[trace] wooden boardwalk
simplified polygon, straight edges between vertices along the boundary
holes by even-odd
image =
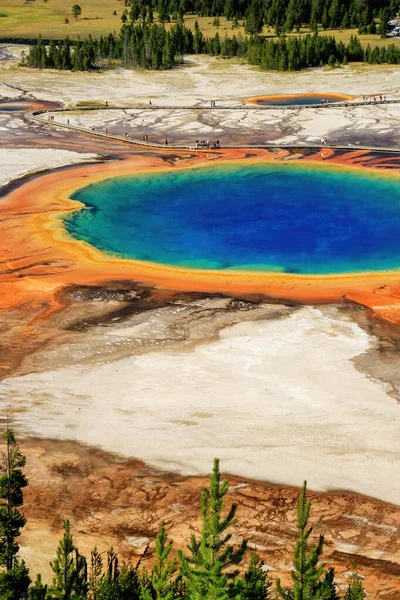
[[[214,106],[208,105],[184,106],[166,105],[120,106],[90,106],[69,108],[43,109],[25,113],[26,118],[40,124],[59,127],[106,139],[110,139],[137,146],[169,150],[195,150],[201,152],[211,152],[220,148],[196,147],[192,144],[184,145],[165,144],[153,142],[148,142],[138,139],[130,138],[74,125],[48,120],[48,116],[60,113],[70,113],[86,111],[112,110],[135,111],[141,112],[146,111],[172,110],[185,111],[203,111],[207,110],[232,111],[238,110],[259,111],[270,110],[274,111],[307,110],[311,109],[326,110],[332,108],[341,108],[346,109],[356,107],[368,107],[372,108],[392,104],[400,104],[400,99],[372,102],[346,102],[331,102],[324,104],[292,105],[288,106],[246,104],[240,105],[218,105]],[[233,149],[260,149],[283,148],[301,149],[310,148],[328,148],[336,150],[362,150],[391,153],[396,154],[400,153],[400,147],[374,146],[364,146],[356,143],[344,145],[336,144],[327,144],[323,146],[316,142],[307,142],[294,144],[274,143],[242,145],[234,144],[224,144],[222,148]]]

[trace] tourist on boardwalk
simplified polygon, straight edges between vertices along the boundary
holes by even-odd
[[[105,104],[106,107],[108,107],[108,101],[106,101]]]
[[[165,142],[165,146],[168,146],[168,140],[166,137]]]
[[[151,108],[152,104],[151,100],[149,100],[149,101],[149,105]]]
[[[108,135],[108,129],[106,127],[106,131],[105,129],[106,132],[106,135]]]

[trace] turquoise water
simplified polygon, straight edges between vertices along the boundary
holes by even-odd
[[[266,97],[257,101],[257,104],[262,105],[288,106],[295,105],[312,105],[321,104],[321,100],[323,99],[327,100],[327,96],[322,94],[310,95],[305,95],[298,96],[286,96],[282,98],[272,97],[270,98]],[[328,98],[328,102],[343,102],[343,97],[339,96],[331,95]]]
[[[336,169],[322,169],[291,164],[270,165],[261,163],[250,165],[234,165],[116,177],[78,190],[73,197],[86,205],[85,209],[70,214],[65,221],[68,231],[75,237],[114,255],[146,261],[207,269],[251,269],[313,274],[386,270],[400,267],[400,188],[398,179]]]

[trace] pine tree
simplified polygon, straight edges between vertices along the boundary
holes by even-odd
[[[333,567],[327,571],[323,580],[322,580],[320,588],[317,590],[317,594],[316,598],[319,600],[341,600],[337,590],[337,588],[334,582],[334,577],[335,573]]]
[[[158,17],[160,22],[163,23],[170,20],[169,14],[168,11],[167,0],[158,0],[158,8],[157,6],[158,13]]]
[[[167,34],[165,39],[165,43],[163,48],[162,59],[162,68],[167,70],[172,68],[174,61],[173,50],[171,46],[169,33]]]
[[[30,583],[29,571],[24,561],[17,562],[11,570],[1,573],[0,578],[0,596],[1,600],[19,600],[25,597]]]
[[[325,5],[322,16],[321,21],[322,26],[325,30],[328,29],[330,23],[329,22],[329,14],[327,9]]]
[[[364,600],[366,597],[366,593],[363,587],[361,577],[353,566],[353,571],[350,578],[349,584],[344,597],[344,600]]]
[[[97,600],[103,578],[103,563],[101,555],[95,546],[91,553],[90,564],[89,576],[88,578],[89,588],[92,600]]]
[[[189,555],[179,551],[180,568],[181,574],[187,586],[187,596],[189,600],[229,600],[229,581],[235,578],[239,573],[231,568],[240,563],[246,550],[247,544],[244,540],[238,550],[228,543],[233,535],[227,532],[230,526],[236,523],[235,517],[237,506],[233,504],[225,517],[221,517],[224,506],[223,500],[228,490],[228,481],[221,481],[219,466],[219,459],[214,459],[213,472],[210,478],[210,487],[202,489],[201,496],[201,507],[202,527],[200,540],[192,535],[190,545],[188,545]]]
[[[82,11],[81,7],[77,4],[76,4],[72,6],[72,13],[75,19],[75,20],[81,15]]]
[[[377,29],[375,19],[372,19],[372,20],[368,27],[368,33],[373,35],[377,33]]]
[[[88,589],[88,581],[87,562],[85,557],[79,553],[78,549],[75,547],[75,560],[76,580],[74,588],[75,596],[79,598],[86,598],[87,593]]]
[[[164,522],[162,522],[160,528],[156,541],[156,561],[153,567],[151,578],[151,584],[154,591],[153,598],[156,600],[173,600],[174,596],[175,588],[173,577],[176,571],[176,560],[169,560],[170,553],[172,548],[173,542],[172,540],[168,541],[168,537],[165,528]]]
[[[308,527],[308,523],[311,509],[311,500],[307,500],[307,482],[304,482],[303,487],[299,495],[297,502],[297,522],[298,536],[295,547],[293,561],[293,569],[291,574],[294,585],[293,590],[284,590],[281,586],[279,578],[276,583],[277,591],[279,597],[284,600],[336,600],[328,595],[332,594],[332,590],[336,591],[333,581],[334,573],[333,569],[325,573],[325,564],[320,561],[323,549],[324,539],[321,534],[317,546],[308,549],[309,538],[312,531],[312,527]]]
[[[63,521],[64,534],[59,543],[56,553],[56,559],[49,563],[54,573],[52,585],[52,592],[54,597],[60,600],[69,600],[73,597],[77,598],[81,598],[85,597],[87,589],[87,582],[86,561],[84,557],[80,555],[74,544],[72,535],[70,529],[70,524],[68,520]]]
[[[118,598],[118,580],[120,572],[119,569],[119,564],[117,555],[112,548],[107,553],[107,565],[106,572],[101,576],[97,578],[99,585],[95,586],[96,592],[96,600],[106,600]],[[92,583],[89,583],[91,593],[93,594],[93,591],[91,587]],[[89,575],[92,576],[92,568]],[[98,562],[99,557],[94,559]],[[102,568],[102,562],[100,557],[100,559]]]
[[[96,600],[136,600],[148,598],[146,594],[140,596],[141,588],[141,582],[138,573],[138,567],[128,567],[124,565],[120,568],[117,555],[111,547],[107,554],[107,563],[106,572],[100,577],[100,583],[96,597]],[[145,591],[146,586],[143,585],[143,591]]]
[[[204,39],[203,34],[201,33],[199,25],[197,20],[196,19],[194,26],[194,52],[197,54],[202,52],[203,51]]]
[[[258,0],[252,0],[252,1],[248,10],[245,25],[245,30],[251,35],[262,32],[263,24],[262,11],[260,3]]]
[[[329,23],[331,28],[335,28],[339,26],[340,24],[341,19],[340,17],[341,13],[340,8],[340,0],[333,0],[331,6],[329,10],[329,17],[330,21]]]
[[[16,540],[20,534],[26,522],[25,518],[17,509],[23,505],[23,489],[28,482],[22,470],[26,462],[25,456],[21,453],[12,430],[8,429],[2,436],[6,443],[6,450],[1,454],[0,481],[0,569],[0,597],[5,600],[19,599],[21,595],[25,594],[30,582],[29,573],[24,561],[19,562],[17,557],[19,546]]]
[[[29,600],[46,600],[47,592],[47,585],[43,585],[42,579],[40,574],[38,574],[35,581],[34,586],[34,587],[29,590]]]
[[[263,569],[264,563],[253,550],[251,554],[250,562],[248,567],[243,576],[238,578],[234,583],[233,588],[235,592],[234,597],[238,600],[267,600],[271,597],[269,591],[271,584],[268,578],[267,572]]]
[[[114,591],[114,595],[104,597],[104,600],[127,600],[139,600],[140,596],[139,595],[140,590],[137,569],[133,567],[128,567],[123,565],[117,579],[117,585]]]
[[[388,28],[388,23],[390,19],[390,12],[388,8],[386,7],[381,11],[381,15],[379,27],[378,32],[381,36],[383,38],[385,38],[387,34]]]

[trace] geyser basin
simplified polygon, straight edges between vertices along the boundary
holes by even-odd
[[[342,168],[319,167],[311,165],[258,163],[246,164],[233,164],[117,177],[93,184],[74,193],[73,198],[81,201],[87,208],[70,214],[65,220],[68,231],[75,237],[113,254],[142,261],[202,269],[276,271],[304,274],[329,274],[390,270],[400,267],[400,190],[397,178]]]
[[[263,96],[247,99],[248,102],[262,106],[292,106],[297,105],[301,106],[306,105],[320,105],[323,100],[331,102],[341,102],[353,100],[353,96],[343,94],[323,93],[311,93],[309,94],[299,94],[277,95]]]

